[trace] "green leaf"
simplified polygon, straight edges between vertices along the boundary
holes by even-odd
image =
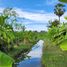
[[[60,0],[58,1],[67,3],[67,0]]]
[[[12,63],[15,61],[13,59],[4,53],[3,54],[0,50],[0,67],[12,67]]]
[[[67,20],[67,16],[65,16],[64,19]]]

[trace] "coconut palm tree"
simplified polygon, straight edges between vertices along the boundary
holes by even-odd
[[[54,14],[55,14],[59,17],[59,21],[60,23],[60,18],[64,13],[65,11],[64,6],[66,6],[60,3],[59,2],[56,6],[55,4]]]

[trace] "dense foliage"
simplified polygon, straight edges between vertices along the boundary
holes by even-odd
[[[67,29],[66,31],[67,27],[67,23],[62,22],[64,23],[60,23],[60,19],[59,20],[55,19],[57,20],[51,21],[49,23],[48,30],[48,34],[49,38],[53,43],[57,45],[61,43],[65,40],[67,39]],[[55,14],[60,18],[60,15],[61,17],[64,13],[65,9],[64,8],[63,9],[64,5],[59,3],[59,4],[56,5],[54,11]],[[66,18],[66,17],[65,16],[65,18]]]
[[[27,28],[22,24],[20,24],[17,22],[17,18],[18,14],[14,11],[15,10],[11,8],[7,8],[5,9],[4,9],[0,16],[0,52],[1,50],[0,55],[0,67],[2,67],[3,65],[6,66],[12,67],[9,65],[12,65],[12,61],[8,58],[11,57],[13,59],[14,59],[15,62],[17,62],[21,60],[21,59],[25,59],[23,58],[27,55],[26,54],[31,48],[39,39],[43,39],[43,34],[47,33],[43,31],[39,32],[35,31],[28,31],[24,30]],[[9,62],[8,64],[5,60],[4,62],[3,58],[1,54],[3,51],[4,59],[6,60],[7,58]],[[6,56],[7,53],[8,56]]]
[[[42,63],[43,67],[67,67],[67,22],[62,22],[61,23],[60,18],[64,13],[63,9],[64,11],[65,9],[61,7],[58,7],[58,5],[58,3],[55,7],[54,13],[59,17],[59,20],[49,21],[48,29],[47,34],[46,38],[47,36],[47,40],[45,37],[45,41],[43,50]],[[67,21],[67,17],[63,17],[66,19]],[[59,4],[59,6],[61,6],[61,4]]]

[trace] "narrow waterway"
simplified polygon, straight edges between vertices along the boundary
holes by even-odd
[[[41,40],[37,42],[38,43],[34,45],[31,50],[27,55],[27,56],[31,56],[30,57],[28,60],[27,58],[23,61],[19,62],[19,65],[16,67],[41,67],[41,63],[42,51],[44,41],[42,40]]]

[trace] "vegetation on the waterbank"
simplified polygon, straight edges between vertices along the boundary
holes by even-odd
[[[3,53],[5,61],[4,61],[2,56],[0,53],[0,67],[3,67],[3,65],[6,66],[8,66],[12,64],[13,63],[9,62],[10,63],[9,65],[6,59],[6,58],[9,59],[11,61],[9,58],[10,57],[16,62],[21,61],[19,60],[25,59],[23,58],[27,55],[26,54],[37,41],[41,38],[43,38],[43,34],[47,32],[41,31],[42,32],[32,31],[27,31],[25,30],[25,26],[22,24],[17,23],[17,16],[18,16],[16,12],[11,8],[8,8],[4,9],[5,10],[1,13],[0,18],[0,49],[1,53]],[[6,57],[6,53],[8,56]]]
[[[28,31],[24,30],[26,29],[24,25],[19,23],[17,23],[18,14],[11,8],[8,8],[3,11],[0,15],[0,67],[5,67],[3,66],[12,67],[13,62],[19,62],[19,61],[24,59],[25,58],[27,53],[36,42],[40,39],[44,39],[45,41],[43,52],[42,62],[43,66],[43,67],[47,66],[45,67],[67,67],[67,22],[65,23],[66,22],[61,23],[60,19],[61,17],[65,12],[64,5],[60,3],[56,5],[54,11],[54,13],[59,17],[59,21],[58,19],[52,20],[54,21],[49,21],[48,30],[47,32],[43,31],[39,32],[35,31]],[[64,18],[67,19],[67,17]],[[8,60],[8,64],[7,62]]]
[[[60,20],[60,14],[62,16],[64,14],[65,10],[63,7],[65,6],[61,6],[64,4],[60,4],[60,3],[56,5],[55,8],[55,12],[54,13],[59,17],[59,21],[57,20],[51,21],[49,22],[47,35],[45,39],[45,42],[43,50],[42,63],[43,66],[41,67],[67,67],[67,22],[65,22],[61,23]],[[67,17],[64,18],[67,19]]]
[[[49,40],[46,40],[44,44],[43,54],[42,59],[42,67],[67,67],[67,52],[66,51],[62,51],[59,46],[56,46],[52,44]]]

